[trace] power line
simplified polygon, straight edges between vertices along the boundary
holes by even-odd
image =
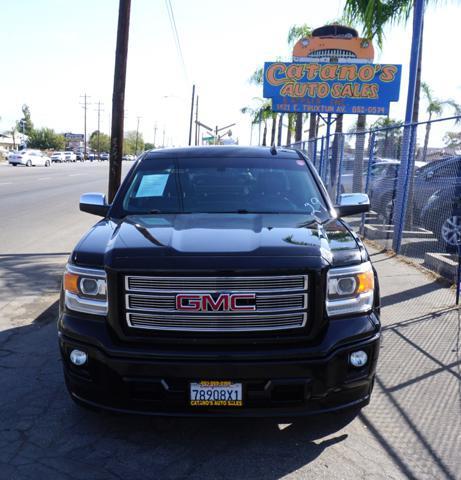
[[[187,82],[188,78],[187,71],[182,51],[181,45],[177,28],[174,15],[173,8],[170,0],[165,0],[165,2],[169,18],[170,24],[172,30],[178,53],[186,80]]]

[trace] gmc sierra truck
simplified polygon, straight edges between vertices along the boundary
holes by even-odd
[[[259,416],[297,416],[350,408],[358,410],[370,401],[380,343],[379,292],[377,276],[363,243],[341,217],[369,210],[368,196],[361,194],[344,194],[335,207],[311,163],[300,150],[248,147],[201,147],[149,151],[142,155],[131,168],[110,206],[102,194],[84,194],[80,200],[80,210],[103,217],[79,242],[69,257],[63,277],[58,326],[65,382],[72,399],[80,405],[96,409],[160,415]]]

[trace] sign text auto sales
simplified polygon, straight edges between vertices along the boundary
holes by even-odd
[[[304,63],[293,62],[293,63],[276,62],[265,64],[264,77],[264,97],[272,99],[273,111],[304,112],[350,113],[385,114],[389,109],[389,102],[398,100],[401,72],[401,65],[394,65],[308,62]]]

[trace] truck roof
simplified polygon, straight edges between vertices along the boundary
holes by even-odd
[[[232,146],[205,146],[203,147],[190,147],[172,148],[156,149],[148,151],[145,158],[150,159],[157,157],[176,157],[180,156],[191,157],[262,157],[272,158],[274,154],[271,151],[271,147]],[[296,150],[280,147],[276,149],[277,154],[286,157],[299,158],[299,154]]]

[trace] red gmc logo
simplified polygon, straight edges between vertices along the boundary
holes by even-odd
[[[176,310],[197,312],[201,311],[206,312],[213,311],[255,311],[256,307],[255,302],[256,296],[254,293],[250,294],[232,294],[222,293],[217,295],[207,294],[180,294],[176,295]],[[253,301],[249,304],[247,301]]]

